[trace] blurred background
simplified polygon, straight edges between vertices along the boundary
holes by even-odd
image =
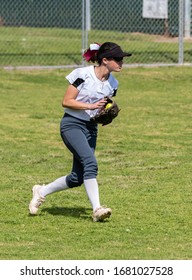
[[[71,67],[84,65],[85,63],[82,58],[82,54],[89,46],[89,44],[95,42],[102,43],[106,41],[112,41],[120,44],[123,49],[133,53],[132,57],[126,60],[126,64],[131,65],[180,65],[192,63],[192,0],[99,0],[95,1],[91,0],[77,0],[73,1],[65,0],[0,0],[0,67],[8,68],[23,67]]]

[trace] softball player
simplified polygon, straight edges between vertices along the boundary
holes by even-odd
[[[65,93],[62,104],[65,109],[64,115],[60,124],[60,131],[63,142],[73,155],[73,161],[71,173],[57,179],[53,182],[47,185],[35,185],[32,190],[33,192],[33,197],[29,205],[29,210],[31,214],[35,215],[40,205],[45,201],[45,197],[52,193],[80,186],[84,184],[86,192],[93,210],[92,221],[101,221],[110,217],[112,210],[107,207],[101,206],[100,201],[98,184],[96,180],[98,168],[97,161],[94,153],[96,146],[98,124],[91,119],[97,114],[97,112],[105,106],[106,100],[105,98],[115,96],[118,88],[118,81],[112,76],[111,72],[121,72],[124,56],[130,56],[131,54],[122,51],[121,47],[111,42],[107,42],[101,45],[97,44],[91,44],[89,49],[85,52],[84,57],[87,61],[97,62],[99,64],[73,70],[66,78],[70,83]]]

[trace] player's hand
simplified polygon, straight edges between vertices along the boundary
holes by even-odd
[[[107,103],[107,100],[106,99],[102,99],[96,102],[97,103],[90,104],[90,109],[92,110],[96,109],[100,109],[104,108],[106,103]]]

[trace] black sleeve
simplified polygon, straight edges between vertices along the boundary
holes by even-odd
[[[117,90],[118,89],[114,89],[113,92],[113,97],[116,96]]]
[[[77,87],[83,83],[85,81],[83,79],[79,78],[77,78],[73,83],[72,85],[77,88]]]

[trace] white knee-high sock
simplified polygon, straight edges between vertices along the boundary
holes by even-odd
[[[40,193],[44,198],[47,194],[48,195],[55,192],[61,191],[67,189],[68,189],[68,187],[66,183],[66,176],[62,176],[64,177],[61,177],[57,179],[51,183],[50,183],[46,185],[40,189]]]
[[[94,212],[96,208],[100,207],[99,191],[98,184],[96,178],[92,179],[88,179],[84,180],[84,184],[86,191],[87,194],[93,209]]]

